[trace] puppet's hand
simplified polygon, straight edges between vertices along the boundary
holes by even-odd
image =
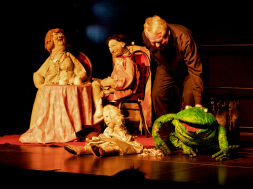
[[[162,137],[157,136],[155,138],[154,136],[154,141],[156,148],[161,150],[165,155],[167,155],[171,154],[171,152],[169,148],[166,144],[161,138]]]
[[[224,161],[228,160],[229,156],[229,155],[227,151],[220,150],[220,151],[212,155],[212,158],[215,158],[216,161]]]
[[[71,78],[68,83],[72,85],[73,83],[74,85],[74,78]]]
[[[115,84],[114,78],[113,80],[111,77],[107,77],[109,78],[106,78],[101,81],[101,84],[103,87],[114,86]]]
[[[191,147],[184,145],[182,146],[183,150],[183,154],[188,155],[190,157],[196,157],[197,155]]]

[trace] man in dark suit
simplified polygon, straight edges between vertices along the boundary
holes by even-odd
[[[150,51],[152,57],[157,63],[157,68],[152,90],[152,99],[155,112],[157,118],[165,114],[171,113],[168,106],[175,99],[170,99],[170,92],[175,85],[183,86],[182,103],[183,110],[187,105],[202,107],[203,82],[202,77],[202,65],[195,41],[194,40],[191,31],[182,25],[170,24],[160,17],[155,15],[155,16],[147,18],[144,25],[144,29],[142,36],[144,44]],[[168,137],[168,132],[165,132],[164,137]]]

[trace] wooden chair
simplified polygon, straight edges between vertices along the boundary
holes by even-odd
[[[145,93],[146,83],[149,77],[150,73],[150,59],[146,53],[140,50],[138,50],[131,53],[134,55],[135,61],[138,67],[140,74],[140,79],[138,88],[136,94],[131,95],[127,97],[117,100],[118,103],[119,101],[119,108],[122,109],[133,110],[137,111],[136,110],[140,111],[141,120],[140,118],[140,120],[144,126],[144,129],[146,137],[148,137],[148,133],[149,133],[147,125],[145,120],[144,117],[142,105],[143,99],[144,101]],[[134,103],[138,105],[138,109],[127,108],[123,108],[122,105],[126,103]],[[104,99],[104,101],[109,102],[115,102],[114,98],[114,94],[110,94],[109,96]]]

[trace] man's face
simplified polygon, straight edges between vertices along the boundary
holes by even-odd
[[[108,45],[109,49],[112,54],[112,55],[117,56],[119,56],[123,54],[124,52],[125,43],[123,42],[121,42],[113,39],[109,41]]]
[[[147,37],[149,40],[151,44],[151,45],[156,47],[160,50],[164,50],[167,45],[169,40],[170,30],[168,30],[163,36],[162,33],[154,34],[147,31],[146,32]]]

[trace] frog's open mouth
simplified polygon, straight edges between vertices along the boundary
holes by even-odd
[[[186,128],[188,132],[195,132],[202,129],[201,126],[201,125],[189,123],[181,121],[179,122]]]

